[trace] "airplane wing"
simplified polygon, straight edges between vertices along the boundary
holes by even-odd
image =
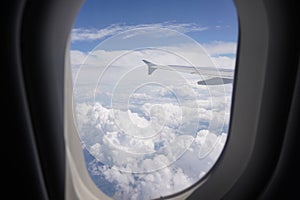
[[[148,67],[148,75],[151,75],[154,71],[158,69],[165,70],[172,70],[187,73],[194,74],[198,74],[208,79],[205,80],[197,81],[198,85],[216,85],[229,84],[233,82],[233,79],[234,71],[230,69],[226,69],[218,68],[219,69],[208,67],[196,67],[190,66],[170,65],[157,65],[153,63],[146,60],[142,60]]]

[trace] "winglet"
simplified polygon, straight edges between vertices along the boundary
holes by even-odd
[[[151,75],[157,68],[153,66],[157,66],[156,65],[146,60],[142,60],[146,65],[147,63],[148,69],[148,75]]]

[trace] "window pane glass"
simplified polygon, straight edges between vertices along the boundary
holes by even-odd
[[[236,11],[232,2],[228,0],[222,1],[136,1],[98,1],[88,0],[81,9],[72,31],[71,58],[74,90],[73,94],[74,118],[81,141],[87,168],[92,179],[101,191],[115,199],[146,199],[157,198],[180,192],[201,180],[215,164],[224,147],[228,134],[230,111],[238,32]]]

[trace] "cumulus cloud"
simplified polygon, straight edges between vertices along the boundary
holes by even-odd
[[[194,32],[199,31],[203,31],[208,29],[208,27],[200,26],[197,25],[192,23],[181,23],[169,22],[166,22],[162,23],[142,24],[136,25],[114,24],[104,28],[100,29],[75,28],[72,30],[71,37],[72,42],[81,41],[87,41],[100,40],[105,38],[128,30],[135,29],[140,29],[140,31],[145,31],[144,27],[145,28],[162,28],[169,29],[183,33]],[[131,37],[134,35],[128,35],[125,37]],[[138,32],[134,33],[138,35]]]
[[[210,170],[220,154],[226,142],[229,119],[232,85],[220,86],[212,86],[198,85],[199,75],[160,70],[159,73],[155,72],[149,76],[147,72],[147,67],[141,60],[146,59],[158,64],[167,65],[202,66],[211,67],[215,65],[226,68],[233,68],[234,60],[229,54],[234,54],[234,43],[214,42],[202,45],[185,43],[133,50],[104,50],[100,48],[88,53],[77,51],[71,51],[72,68],[82,67],[80,73],[76,80],[74,94],[75,110],[78,132],[84,147],[94,159],[88,165],[88,169],[94,181],[105,181],[110,183],[114,189],[106,193],[116,199],[145,199],[156,198],[178,192],[194,184]],[[114,25],[105,30],[74,30],[74,41],[87,40],[97,40],[133,27],[122,25]],[[151,24],[159,28],[167,25],[171,28],[182,32],[195,31],[202,31],[201,27],[189,24],[170,24]],[[132,34],[146,34],[136,31],[122,36],[129,38],[136,36]],[[101,190],[107,190],[102,184],[97,184]],[[149,37],[147,41],[153,41]]]
[[[89,173],[94,176],[93,180],[97,181],[97,177],[104,177],[104,179],[114,185],[114,192],[112,197],[116,199],[144,199],[157,198],[177,192],[182,190],[198,181],[211,168],[221,152],[227,137],[226,131],[216,133],[211,131],[210,126],[211,117],[216,109],[212,107],[209,96],[205,96],[201,99],[197,100],[196,107],[186,107],[185,103],[184,105],[177,104],[172,101],[173,96],[167,95],[166,91],[155,89],[151,91],[151,87],[141,90],[136,91],[133,103],[129,110],[121,110],[105,107],[98,102],[93,104],[79,103],[76,106],[76,111],[78,122],[78,129],[84,146],[97,161],[89,163]],[[200,124],[194,132],[189,131],[182,133],[179,132],[180,126],[196,121]],[[220,106],[220,112],[228,112],[230,107],[225,103],[220,102],[217,106]],[[151,101],[140,104],[133,104],[136,103],[141,103],[140,99],[152,97],[150,96],[155,95],[153,98],[157,102]],[[188,95],[184,91],[173,88],[175,92],[186,98]],[[229,122],[223,119],[214,121],[221,126],[225,123],[227,126]],[[181,114],[184,112],[190,117],[184,119]],[[199,87],[196,93],[202,94],[203,89]],[[151,130],[156,130],[159,134],[153,136]],[[226,95],[230,99],[230,92]],[[197,85],[193,85],[194,88],[197,89]],[[99,188],[105,191],[105,187]],[[218,101],[223,101],[221,97]],[[153,137],[148,138],[149,134]]]
[[[203,177],[212,166],[218,157],[225,143],[227,137],[225,133],[218,135],[211,133],[207,130],[200,130],[195,138],[193,143],[183,156],[178,159],[175,164],[147,173],[133,173],[120,170],[118,166],[112,165],[114,166],[103,165],[103,163],[95,162],[89,163],[89,172],[92,176],[103,175],[107,181],[114,184],[115,192],[112,197],[115,199],[145,199],[158,198],[161,196],[169,195],[182,190],[198,181],[199,179]],[[157,155],[152,158],[145,158],[139,165],[140,168],[149,168],[167,160],[165,155]],[[95,155],[93,151],[99,152],[100,145],[97,142],[90,150],[91,154]],[[129,170],[136,164],[136,160],[132,160],[127,166]],[[183,144],[177,143],[179,146]]]
[[[146,199],[157,198],[172,193],[178,192],[187,185],[191,185],[193,182],[193,180],[185,174],[181,168],[165,168],[157,172],[149,174],[140,174],[136,175],[128,174],[124,174],[112,168],[102,167],[96,169],[104,174],[106,178],[112,182],[116,182],[117,191],[114,195],[114,199]]]

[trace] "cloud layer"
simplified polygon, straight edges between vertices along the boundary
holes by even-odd
[[[125,31],[135,29],[141,29],[150,27],[151,28],[161,28],[173,30],[182,33],[194,32],[199,31],[203,31],[208,29],[208,27],[204,27],[191,23],[182,23],[164,22],[164,23],[142,24],[136,25],[132,25],[114,24],[102,29],[93,29],[79,28],[75,28],[72,30],[71,37],[72,42],[81,41],[88,41],[99,40],[109,37],[107,36],[112,36]]]
[[[113,107],[109,104],[105,106],[101,103],[105,98],[93,103],[76,103],[76,110],[79,134],[84,146],[96,160],[87,163],[90,174],[100,189],[115,199],[146,199],[157,198],[178,192],[194,184],[210,170],[220,154],[226,141],[229,116],[232,85],[226,85],[225,101],[219,86],[215,86],[214,98],[215,104],[211,103],[211,98],[205,86],[199,86],[192,80],[183,85],[171,85],[167,88],[151,85],[142,87],[130,95],[127,109]],[[104,180],[112,186],[114,192],[99,183]],[[156,130],[158,134],[152,134]],[[179,97],[181,104],[177,101]],[[107,94],[111,98],[112,94]],[[189,92],[192,89],[194,93]]]
[[[144,199],[157,198],[178,192],[194,184],[208,172],[216,161],[224,146],[227,136],[231,98],[232,85],[225,85],[209,86],[196,84],[203,77],[198,74],[185,74],[177,71],[159,70],[149,75],[143,58],[162,65],[177,65],[188,66],[234,68],[234,57],[227,54],[234,55],[236,47],[234,43],[222,42],[218,41],[200,45],[189,38],[177,32],[159,29],[164,26],[183,32],[206,30],[190,24],[169,24],[151,24],[158,29],[143,27],[149,25],[139,25],[138,30],[125,32],[99,46],[92,52],[71,51],[71,61],[75,78],[74,85],[74,98],[78,132],[85,150],[89,152],[88,170],[92,178],[101,190],[115,199]],[[98,30],[74,30],[73,41],[87,40],[97,40],[134,27],[128,26],[112,25],[106,29]],[[122,49],[107,48],[115,45],[128,47],[133,44],[131,49]],[[160,42],[169,41],[163,45],[159,46]],[[153,45],[155,41],[159,43],[154,47],[148,45]],[[107,185],[114,188],[108,190]]]
[[[184,58],[188,58],[191,62],[197,66],[211,66],[213,62],[217,67],[224,68],[234,69],[235,63],[236,44],[231,42],[214,42],[208,43],[202,45],[203,52],[207,53],[210,58],[207,62],[207,59],[203,60],[199,54],[199,47],[196,48],[192,45],[186,44],[188,45],[175,46],[159,47],[163,50],[174,52]],[[117,50],[113,51],[101,50],[96,50],[88,53],[76,50],[71,50],[71,60],[72,66],[78,67],[83,64],[86,65],[99,65],[101,62],[103,65],[108,64],[108,62],[122,55],[127,54],[127,60],[122,60],[121,66],[128,66],[133,65],[137,66],[142,64],[140,60],[133,62],[136,60],[137,54],[128,54],[129,50]],[[174,59],[174,56],[169,56],[165,54],[152,54],[149,59],[154,62],[156,61],[160,64],[164,64],[191,65],[180,59]],[[142,59],[147,56],[149,57],[149,50],[143,50],[145,51],[140,51],[138,56]],[[230,54],[231,56],[227,55]]]
[[[114,110],[104,107],[98,103],[93,105],[83,104],[77,104],[77,116],[79,124],[79,132],[84,145],[96,160],[88,163],[89,172],[95,181],[102,180],[96,177],[104,177],[106,181],[114,185],[114,192],[111,196],[116,199],[146,199],[155,198],[172,194],[180,191],[195,183],[205,175],[217,159],[222,150],[226,140],[227,136],[226,132],[213,133],[208,130],[211,113],[214,110],[202,102],[210,100],[207,99],[202,101],[198,112],[193,109],[189,110],[192,122],[194,117],[199,120],[200,125],[193,136],[190,132],[184,133],[177,133],[179,126],[189,122],[182,122],[180,119],[180,110],[185,109],[173,103],[146,103],[141,106],[133,106],[131,110],[126,111]],[[159,122],[164,121],[164,127],[157,138],[141,139],[133,137],[124,133],[118,124],[118,120],[125,120],[127,114],[132,121],[125,124],[132,123],[137,124],[141,127],[147,127],[153,121]],[[130,126],[125,129],[132,134],[138,130]],[[224,104],[227,108],[223,108],[223,112],[228,112],[228,105]],[[149,109],[154,106],[151,117],[149,116],[151,112]],[[117,113],[121,118],[118,119],[113,113]],[[158,95],[154,98],[163,98],[163,96]],[[223,119],[216,123],[224,123]],[[105,187],[99,188],[106,192]],[[161,108],[155,111],[155,106]],[[147,134],[147,132],[140,132],[140,134]]]

